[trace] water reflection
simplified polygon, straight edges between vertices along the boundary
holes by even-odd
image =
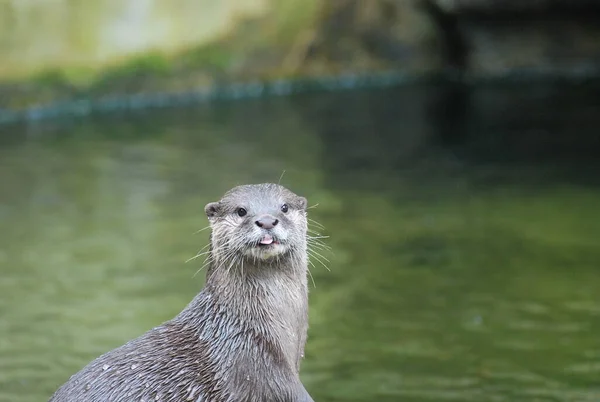
[[[193,234],[207,224],[201,209],[226,189],[242,182],[277,181],[285,169],[283,183],[310,199],[312,217],[325,225],[333,249],[327,271],[316,262],[312,272],[317,286],[311,290],[311,327],[302,376],[315,400],[441,401],[599,400],[598,376],[600,372],[600,276],[598,164],[598,104],[588,88],[445,88],[409,86],[394,90],[303,96],[85,120],[48,122],[38,127],[4,129],[0,136],[0,218],[4,229],[0,234],[0,401],[43,400],[72,373],[95,357],[178,313],[202,286],[201,261],[185,262],[207,243],[207,231]]]

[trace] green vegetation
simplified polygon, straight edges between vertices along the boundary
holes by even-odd
[[[209,43],[171,53],[156,51],[135,56],[110,65],[93,67],[69,66],[46,70],[10,82],[10,96],[0,107],[15,109],[62,99],[87,98],[110,94],[177,91],[208,86],[215,82],[243,80],[249,77],[256,79],[269,79],[289,76],[290,72],[284,71],[281,62],[301,33],[310,31],[315,23],[319,1],[273,1],[273,6],[265,18],[240,21],[235,30],[224,37]],[[0,92],[9,90],[9,83],[0,84]],[[36,90],[31,90],[32,83]]]

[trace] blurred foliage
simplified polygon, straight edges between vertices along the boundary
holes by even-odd
[[[110,94],[156,92],[172,92],[204,87],[223,81],[266,80],[338,73],[342,71],[365,72],[392,68],[396,58],[409,48],[388,49],[385,53],[369,51],[368,36],[378,35],[383,40],[386,35],[399,35],[398,40],[411,42],[410,35],[419,41],[423,34],[414,35],[410,28],[403,28],[394,34],[392,27],[395,22],[386,15],[387,11],[404,14],[414,7],[401,4],[390,9],[386,1],[378,0],[367,7],[356,1],[341,1],[326,3],[317,0],[271,1],[265,16],[239,19],[233,28],[219,38],[178,50],[158,50],[122,58],[121,62],[85,66],[68,64],[36,73],[26,80],[35,84],[35,91],[17,81],[0,86],[0,107],[16,109],[30,105],[75,97],[95,97]],[[423,26],[411,11],[401,20],[417,26]],[[410,66],[406,62],[415,58],[405,53],[401,58],[405,67]],[[358,21],[360,29],[353,28]]]
[[[0,39],[0,53],[6,61],[0,68],[0,107],[12,110],[60,101],[146,93],[180,92],[208,88],[224,83],[331,76],[349,73],[376,73],[384,71],[400,71],[413,76],[440,76],[446,73],[453,78],[501,77],[553,74],[581,79],[599,75],[600,29],[594,18],[600,8],[593,2],[536,2],[520,8],[518,2],[415,0],[267,0],[262,1],[231,0],[215,3],[184,0],[143,4],[105,0],[88,4],[79,0],[59,0],[54,8],[42,3],[25,7],[15,0],[3,4],[6,34]],[[171,18],[163,18],[170,6],[178,10]],[[47,54],[47,60],[40,64],[39,59]]]

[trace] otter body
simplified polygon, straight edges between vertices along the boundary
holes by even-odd
[[[212,230],[208,272],[205,287],[179,315],[139,337],[97,358],[72,377],[51,397],[50,402],[78,401],[85,402],[183,401],[206,402],[308,402],[312,400],[300,381],[299,370],[305,344],[308,324],[307,267],[307,233],[306,200],[281,186],[273,184],[237,186],[225,194],[220,201],[206,205],[205,209]]]

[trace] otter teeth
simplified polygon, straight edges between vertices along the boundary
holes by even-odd
[[[267,245],[269,245],[273,243],[274,241],[274,239],[269,235],[267,234],[261,239],[260,244]]]

